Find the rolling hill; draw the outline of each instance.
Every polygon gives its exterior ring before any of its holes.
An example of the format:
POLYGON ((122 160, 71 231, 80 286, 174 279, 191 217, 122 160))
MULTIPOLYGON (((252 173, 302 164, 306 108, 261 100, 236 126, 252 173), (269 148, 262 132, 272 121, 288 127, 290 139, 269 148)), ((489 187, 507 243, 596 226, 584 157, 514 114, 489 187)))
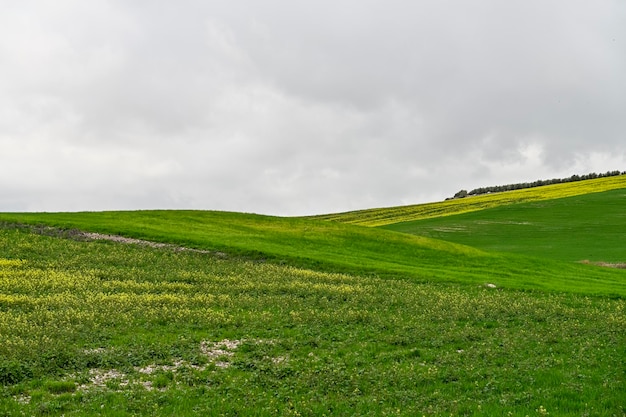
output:
POLYGON ((281 263, 331 272, 367 274, 384 277, 409 278, 419 282, 459 282, 481 284, 489 282, 499 286, 523 289, 545 289, 617 296, 626 296, 626 271, 618 271, 549 259, 483 251, 467 245, 461 245, 440 240, 380 229, 307 218, 285 218, 238 213, 201 211, 130 211, 124 212, 43 213, 0 214, 0 221, 97 232, 172 244, 196 249, 218 251, 237 257, 281 263))
POLYGON ((451 215, 474 211, 511 204, 555 199, 592 193, 626 188, 626 175, 594 179, 568 183, 549 185, 533 188, 474 196, 461 199, 455 199, 431 203, 395 207, 370 209, 316 216, 311 218, 368 226, 381 226, 403 222, 451 215))
POLYGON ((289 218, 211 211, 147 211, 59 213, 0 213, 0 415, 111 416, 134 415, 253 415, 257 416, 430 415, 483 416, 574 415, 624 416, 626 391, 626 270, 600 267, 578 261, 624 262, 622 238, 626 222, 622 209, 626 191, 625 177, 612 177, 428 204, 304 218, 289 218), (112 240, 104 234, 129 238, 112 240))
POLYGON ((509 252, 569 261, 580 261, 584 260, 617 264, 626 262, 626 251, 624 247, 624 239, 626 235, 626 189, 615 190, 534 202, 505 205, 472 212, 443 217, 397 223, 383 226, 386 229, 446 240, 463 244, 489 251, 509 252))

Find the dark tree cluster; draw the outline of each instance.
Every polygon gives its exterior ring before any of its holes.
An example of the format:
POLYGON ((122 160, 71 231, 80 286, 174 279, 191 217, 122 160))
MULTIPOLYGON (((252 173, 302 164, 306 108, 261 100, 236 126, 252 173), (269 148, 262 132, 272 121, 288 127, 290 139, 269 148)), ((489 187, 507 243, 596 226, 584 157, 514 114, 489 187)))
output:
POLYGON ((618 170, 613 171, 608 171, 605 173, 591 173, 584 175, 573 175, 567 178, 557 179, 539 180, 531 182, 494 186, 477 188, 470 191, 461 190, 455 194, 453 198, 463 198, 467 196, 479 195, 483 194, 523 189, 555 184, 572 182, 591 179, 615 176, 622 175, 626 175, 626 171, 621 172, 618 170))

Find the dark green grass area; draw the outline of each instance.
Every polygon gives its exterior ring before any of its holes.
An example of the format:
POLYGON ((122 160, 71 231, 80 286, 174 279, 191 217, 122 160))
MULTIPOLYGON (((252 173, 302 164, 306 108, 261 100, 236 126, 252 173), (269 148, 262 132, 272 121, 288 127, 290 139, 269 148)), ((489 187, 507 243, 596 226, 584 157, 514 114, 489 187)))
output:
POLYGON ((321 272, 270 263, 100 241, 81 241, 37 234, 28 228, 0 228, 0 416, 197 416, 312 416, 331 415, 527 416, 552 415, 624 416, 626 392, 626 300, 576 294, 491 288, 476 284, 423 283, 413 280, 321 272))
POLYGON ((458 215, 387 225, 385 229, 446 240, 490 251, 508 252, 567 261, 579 261, 586 260, 598 262, 626 263, 626 189, 620 189, 611 191, 530 203, 524 203, 504 206, 458 215))
POLYGON ((0 221, 36 224, 114 234, 201 249, 224 252, 230 256, 242 259, 266 261, 277 264, 286 264, 323 271, 361 274, 372 276, 406 278, 422 282, 453 282, 479 284, 490 283, 511 288, 574 292, 593 295, 626 296, 626 271, 570 263, 542 258, 485 252, 471 247, 403 233, 326 221, 295 218, 285 218, 235 213, 204 211, 134 211, 128 212, 21 214, 0 214, 0 221))

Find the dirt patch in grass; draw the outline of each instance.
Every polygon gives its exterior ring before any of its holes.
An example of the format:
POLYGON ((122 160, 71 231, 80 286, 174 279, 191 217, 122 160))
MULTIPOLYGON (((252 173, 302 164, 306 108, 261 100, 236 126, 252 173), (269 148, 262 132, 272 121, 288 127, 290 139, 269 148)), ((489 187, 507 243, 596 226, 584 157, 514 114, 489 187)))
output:
POLYGON ((203 250, 184 247, 176 245, 156 242, 144 240, 125 237, 124 236, 104 234, 97 233, 83 232, 78 231, 75 235, 87 240, 105 240, 119 243, 140 245, 155 248, 161 248, 173 250, 175 251, 208 254, 222 258, 228 257, 225 253, 217 251, 203 250))
POLYGON ((614 263, 599 261, 594 262, 587 260, 582 260, 578 263, 587 264, 603 267, 612 268, 622 269, 626 269, 626 263, 614 263))
MULTIPOLYGON (((173 358, 171 364, 150 364, 140 367, 134 367, 134 371, 128 374, 116 369, 104 369, 94 368, 89 370, 86 382, 77 387, 79 391, 86 391, 94 389, 111 389, 118 392, 133 386, 140 385, 150 392, 155 389, 166 390, 166 386, 161 386, 158 374, 165 372, 177 374, 182 367, 201 372, 208 369, 208 364, 197 365, 179 358, 173 358)), ((201 341, 199 348, 200 352, 217 368, 225 369, 231 366, 231 360, 242 343, 265 344, 274 344, 272 340, 225 339, 220 341, 201 341)), ((282 364, 287 361, 287 357, 271 357, 267 356, 266 360, 276 365, 282 364)), ((96 348, 83 351, 89 354, 103 354, 111 350, 106 348, 96 348)), ((78 376, 73 374, 68 376, 72 379, 78 376)))
POLYGON ((108 234, 86 232, 76 229, 65 229, 54 227, 39 225, 34 226, 22 224, 13 224, 0 222, 0 227, 8 228, 27 229, 38 234, 48 236, 57 237, 81 241, 105 240, 125 244, 131 244, 144 246, 152 248, 159 248, 173 250, 179 252, 191 252, 211 255, 220 258, 225 258, 229 257, 226 253, 218 251, 195 249, 172 244, 163 243, 108 234))

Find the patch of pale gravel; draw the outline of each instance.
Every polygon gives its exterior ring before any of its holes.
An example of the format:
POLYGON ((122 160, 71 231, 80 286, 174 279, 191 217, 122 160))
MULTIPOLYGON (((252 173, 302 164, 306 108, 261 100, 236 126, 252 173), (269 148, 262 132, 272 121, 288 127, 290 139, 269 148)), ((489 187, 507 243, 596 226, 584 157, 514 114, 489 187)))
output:
MULTIPOLYGON (((102 369, 91 369, 89 372, 91 376, 89 384, 83 384, 78 387, 78 390, 85 391, 95 388, 105 389, 108 381, 119 381, 119 387, 127 387, 131 385, 130 381, 125 374, 115 369, 104 370, 102 369)), ((150 392, 154 389, 152 381, 137 381, 136 384, 141 386, 150 392)))
POLYGON ((626 269, 626 263, 612 263, 602 262, 598 262, 594 265, 605 267, 621 269, 626 269))
POLYGON ((139 384, 143 386, 143 388, 147 390, 147 391, 151 391, 154 390, 153 384, 152 381, 143 381, 139 384))
POLYGON ((107 353, 112 351, 112 349, 99 347, 100 348, 85 349, 82 351, 84 354, 93 355, 97 355, 107 353))
POLYGON ((234 349, 235 351, 244 340, 231 340, 225 339, 219 342, 202 341, 200 345, 200 349, 203 354, 210 359, 215 359, 221 357, 227 356, 229 357, 234 355, 234 349))
POLYGON ((13 397, 15 401, 19 403, 21 405, 25 405, 30 404, 31 398, 31 396, 27 395, 24 394, 24 395, 15 396, 13 397))
POLYGON ((168 371, 176 372, 179 368, 184 367, 191 368, 197 370, 202 370, 206 369, 206 366, 201 366, 195 365, 183 360, 177 360, 171 365, 159 365, 153 364, 143 367, 135 367, 136 371, 143 374, 150 375, 157 371, 161 371, 170 372, 168 371))
POLYGON ((85 232, 81 232, 80 235, 85 238, 93 240, 104 240, 128 244, 138 244, 152 247, 157 248, 162 248, 172 246, 167 244, 125 237, 117 235, 102 234, 98 233, 85 232))
POLYGON ((452 232, 465 231, 467 227, 463 226, 451 226, 449 227, 440 227, 434 228, 435 231, 444 232, 452 232))
POLYGON ((171 249, 177 251, 182 251, 205 254, 210 254, 222 258, 227 257, 227 254, 217 251, 203 250, 184 247, 176 245, 150 241, 139 239, 125 237, 123 236, 106 234, 87 232, 78 232, 77 235, 83 238, 93 240, 104 240, 127 244, 133 244, 145 246, 153 248, 160 248, 171 249))
POLYGON ((279 356, 281 357, 277 357, 271 358, 271 362, 274 364, 279 364, 283 363, 287 361, 287 358, 283 356, 279 356))
POLYGON ((164 248, 176 251, 186 251, 196 253, 208 254, 220 258, 225 258, 229 257, 226 253, 218 251, 203 250, 184 247, 176 245, 156 242, 131 238, 115 235, 87 232, 75 229, 65 229, 54 227, 44 226, 15 225, 20 228, 26 228, 36 233, 48 236, 59 237, 80 240, 106 240, 126 244, 134 244, 146 246, 154 248, 164 248))
POLYGON ((234 354, 234 352, 244 340, 231 340, 225 339, 219 342, 202 341, 200 345, 200 350, 208 359, 212 361, 215 366, 221 368, 226 368, 230 366, 229 361, 217 360, 221 358, 231 358, 234 354))
MULTIPOLYGON (((220 368, 227 368, 231 364, 227 361, 217 359, 228 359, 234 355, 234 351, 244 342, 252 342, 256 344, 272 344, 275 342, 271 340, 249 340, 245 339, 233 340, 225 339, 218 342, 206 341, 202 341, 200 345, 200 349, 203 354, 212 361, 214 365, 220 368)), ((271 358, 272 363, 276 364, 281 363, 286 359, 282 358, 271 358)))
MULTIPOLYGON (((219 368, 226 368, 231 365, 229 361, 241 344, 245 342, 273 344, 275 342, 270 340, 225 339, 217 342, 209 341, 202 341, 200 344, 200 352, 209 359, 212 364, 219 368)), ((126 374, 115 369, 89 369, 89 383, 80 385, 78 389, 83 391, 95 388, 106 388, 108 381, 118 381, 120 387, 126 387, 131 385, 130 381, 126 374)), ((146 366, 133 368, 137 373, 145 375, 151 375, 158 371, 173 372, 177 372, 180 368, 186 367, 201 371, 205 370, 207 366, 201 366, 192 364, 182 359, 177 359, 170 365, 163 365, 151 364, 146 366)), ((272 357, 266 356, 265 359, 276 365, 287 362, 287 357, 282 356, 278 357, 272 357)), ((144 389, 151 391, 155 389, 152 381, 134 381, 132 384, 137 384, 143 386, 144 389)), ((107 352, 110 349, 104 348, 87 349, 84 353, 99 354, 107 352)), ((16 401, 26 401, 25 396, 24 399, 16 397, 16 401)), ((75 375, 70 375, 70 377, 75 377, 75 375)))
POLYGON ((598 261, 599 262, 594 262, 587 260, 578 261, 578 262, 584 264, 589 264, 597 266, 604 267, 622 269, 626 269, 626 263, 614 263, 598 261))
POLYGON ((90 379, 90 385, 83 384, 77 389, 82 390, 86 390, 93 387, 105 388, 108 381, 119 380, 119 385, 123 387, 128 385, 130 381, 126 378, 126 374, 114 369, 105 370, 101 369, 89 369, 90 379))

